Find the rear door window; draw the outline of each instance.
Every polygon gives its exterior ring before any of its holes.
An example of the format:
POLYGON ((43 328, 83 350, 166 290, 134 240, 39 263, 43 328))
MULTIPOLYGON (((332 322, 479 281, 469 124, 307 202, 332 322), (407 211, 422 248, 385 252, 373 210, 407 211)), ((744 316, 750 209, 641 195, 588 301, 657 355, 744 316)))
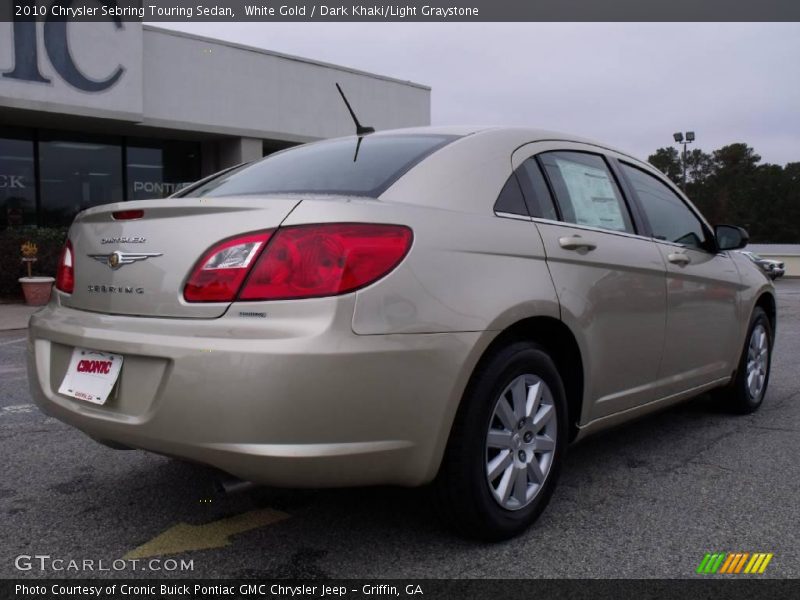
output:
POLYGON ((368 135, 361 138, 349 137, 299 146, 273 154, 259 161, 228 172, 187 192, 185 197, 222 196, 283 193, 308 193, 354 195, 377 197, 415 165, 432 153, 457 138, 456 135, 368 135))
POLYGON ((627 205, 617 184, 604 159, 598 155, 579 152, 560 151, 543 153, 539 157, 555 194, 562 220, 580 225, 622 232, 635 233, 627 205))

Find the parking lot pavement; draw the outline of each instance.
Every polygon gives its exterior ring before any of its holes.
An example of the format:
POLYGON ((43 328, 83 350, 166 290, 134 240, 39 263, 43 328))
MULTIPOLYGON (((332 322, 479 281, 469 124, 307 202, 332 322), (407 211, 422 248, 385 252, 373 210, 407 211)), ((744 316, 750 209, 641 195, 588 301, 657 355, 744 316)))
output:
POLYGON ((14 303, 4 303, 0 302, 0 331, 17 330, 26 328, 30 316, 36 311, 40 309, 40 307, 14 303))
POLYGON ((82 576, 309 577, 514 577, 689 577, 707 552, 767 552, 775 554, 764 576, 800 578, 800 503, 796 502, 800 473, 800 281, 778 281, 779 324, 771 382, 762 411, 739 418, 719 412, 705 397, 584 441, 570 449, 560 485, 542 519, 524 535, 506 543, 490 545, 460 540, 441 527, 429 508, 428 491, 386 488, 310 491, 260 489, 228 497, 215 493, 212 470, 137 451, 116 451, 100 446, 80 433, 44 415, 30 405, 24 366, 24 331, 0 332, 0 456, 4 462, 0 484, 0 577, 82 576), (114 559, 156 556, 193 561, 192 572, 166 571, 173 563, 152 563, 119 572, 41 571, 37 562, 27 572, 16 569, 29 563, 19 555, 48 555, 55 559, 105 561, 106 569, 114 559))

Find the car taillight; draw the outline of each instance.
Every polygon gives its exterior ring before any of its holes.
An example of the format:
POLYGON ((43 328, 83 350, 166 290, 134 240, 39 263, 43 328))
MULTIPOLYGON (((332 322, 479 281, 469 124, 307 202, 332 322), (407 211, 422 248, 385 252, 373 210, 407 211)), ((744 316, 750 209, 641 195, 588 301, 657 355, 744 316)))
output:
POLYGON ((409 227, 394 225, 346 223, 293 226, 279 229, 249 275, 239 296, 240 300, 271 300, 305 298, 338 295, 353 291, 370 284, 386 275, 398 265, 410 248, 413 236, 409 227))
POLYGON ((272 235, 271 230, 226 240, 211 248, 198 262, 192 272, 184 288, 184 298, 189 302, 228 302, 233 301, 256 258, 272 235))
POLYGON ((220 281, 228 275, 225 271, 217 268, 202 268, 206 263, 228 248, 250 243, 261 234, 226 241, 210 250, 194 270, 184 290, 184 298, 190 302, 231 301, 237 298, 245 301, 296 299, 338 295, 354 291, 378 280, 395 268, 408 252, 414 236, 408 227, 395 225, 342 223, 293 226, 279 229, 271 238, 268 231, 261 247, 254 248, 247 261, 239 261, 236 276, 220 281), (221 291, 213 294, 208 293, 212 289, 221 291))
POLYGON ((61 252, 58 264, 56 282, 56 288, 61 291, 70 294, 74 292, 74 255, 71 241, 67 240, 61 252))

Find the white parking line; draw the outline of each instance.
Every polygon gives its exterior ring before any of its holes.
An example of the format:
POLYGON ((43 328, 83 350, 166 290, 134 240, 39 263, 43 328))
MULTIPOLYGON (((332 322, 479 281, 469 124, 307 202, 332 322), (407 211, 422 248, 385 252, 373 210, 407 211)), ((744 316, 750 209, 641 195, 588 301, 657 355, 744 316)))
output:
POLYGON ((3 346, 10 345, 26 341, 27 338, 23 337, 24 338, 18 338, 18 339, 1 342, 0 341, 0 346, 3 346))
POLYGON ((8 406, 0 408, 0 412, 7 414, 21 414, 30 413, 34 411, 35 407, 29 404, 24 404, 22 405, 16 405, 8 406))

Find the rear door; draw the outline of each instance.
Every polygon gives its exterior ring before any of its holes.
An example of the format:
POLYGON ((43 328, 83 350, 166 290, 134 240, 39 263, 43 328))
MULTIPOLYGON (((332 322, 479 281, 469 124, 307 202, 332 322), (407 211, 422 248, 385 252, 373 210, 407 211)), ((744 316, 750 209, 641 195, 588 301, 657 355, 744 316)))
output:
POLYGON ((740 322, 738 297, 742 282, 729 252, 718 252, 709 227, 668 182, 643 167, 620 161, 620 171, 635 193, 667 268, 667 331, 660 377, 670 382, 670 392, 677 393, 727 377, 733 372, 739 351, 740 322))
POLYGON ((562 143, 536 143, 520 148, 512 158, 528 196, 537 195, 533 204, 542 212, 533 218, 544 242, 548 264, 561 307, 562 319, 577 336, 584 360, 585 394, 590 402, 589 412, 581 418, 584 423, 658 398, 661 391, 656 383, 664 340, 666 308, 665 267, 656 244, 647 236, 641 236, 638 218, 631 210, 605 157, 595 150, 587 151, 583 145, 562 143))

